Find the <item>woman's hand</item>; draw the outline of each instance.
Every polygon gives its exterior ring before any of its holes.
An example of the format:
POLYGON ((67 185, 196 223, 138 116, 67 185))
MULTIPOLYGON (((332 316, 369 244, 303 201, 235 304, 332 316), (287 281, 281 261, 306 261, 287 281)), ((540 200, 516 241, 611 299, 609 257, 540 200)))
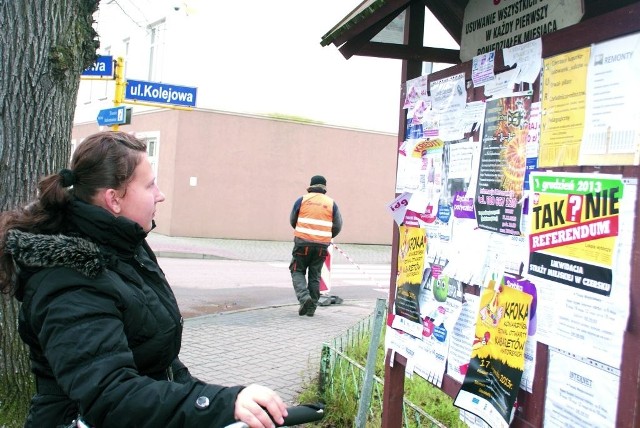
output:
POLYGON ((266 387, 255 384, 251 384, 242 390, 238 395, 235 402, 235 410, 234 415, 236 420, 244 422, 251 428, 270 428, 275 427, 274 422, 282 425, 287 414, 286 406, 280 396, 272 390, 266 387))

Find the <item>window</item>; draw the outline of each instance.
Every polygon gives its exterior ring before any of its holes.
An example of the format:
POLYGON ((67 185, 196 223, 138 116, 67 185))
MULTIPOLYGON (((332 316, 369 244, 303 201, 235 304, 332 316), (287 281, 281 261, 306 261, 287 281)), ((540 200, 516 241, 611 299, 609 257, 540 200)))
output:
POLYGON ((158 170, 159 148, 159 132, 150 132, 148 133, 137 133, 136 136, 145 142, 147 146, 147 150, 148 158, 150 162, 155 176, 158 177, 158 170))
POLYGON ((161 81, 163 60, 164 42, 164 37, 166 28, 164 19, 148 27, 149 43, 149 60, 148 81, 161 81))
POLYGON ((92 98, 93 80, 86 79, 88 80, 81 80, 81 82, 77 98, 78 102, 77 104, 81 103, 86 105, 91 103, 92 98))

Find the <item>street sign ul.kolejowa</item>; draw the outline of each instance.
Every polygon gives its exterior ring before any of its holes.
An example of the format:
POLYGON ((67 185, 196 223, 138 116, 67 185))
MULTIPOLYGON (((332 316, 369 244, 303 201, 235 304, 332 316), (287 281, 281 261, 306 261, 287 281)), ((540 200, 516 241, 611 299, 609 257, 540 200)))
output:
POLYGON ((197 88, 193 87, 180 86, 163 83, 135 80, 128 79, 126 85, 124 100, 138 101, 168 105, 173 105, 187 107, 195 107, 196 102, 197 88))

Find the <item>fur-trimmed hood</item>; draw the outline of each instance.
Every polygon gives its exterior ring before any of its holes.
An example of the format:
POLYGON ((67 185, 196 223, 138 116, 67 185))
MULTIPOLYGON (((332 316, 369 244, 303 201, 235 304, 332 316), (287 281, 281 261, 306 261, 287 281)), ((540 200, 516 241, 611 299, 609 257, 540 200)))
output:
POLYGON ((67 267, 75 270, 91 278, 95 278, 105 270, 106 263, 100 249, 95 243, 79 237, 63 235, 55 235, 33 234, 12 229, 7 234, 5 251, 12 254, 14 260, 21 268, 33 269, 59 267, 67 267))

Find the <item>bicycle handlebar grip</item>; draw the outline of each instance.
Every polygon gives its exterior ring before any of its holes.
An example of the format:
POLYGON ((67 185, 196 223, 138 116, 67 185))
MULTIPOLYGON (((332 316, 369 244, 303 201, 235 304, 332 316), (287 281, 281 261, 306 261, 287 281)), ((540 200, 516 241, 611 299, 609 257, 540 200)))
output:
MULTIPOLYGON (((303 424, 320 420, 324 417, 324 405, 320 403, 315 404, 305 404, 287 408, 288 416, 284 420, 284 424, 275 426, 282 427, 286 427, 299 424, 303 424)), ((242 422, 236 422, 224 428, 247 428, 246 424, 242 422)))
POLYGON ((284 420, 284 424, 276 426, 283 427, 306 423, 321 420, 324 416, 324 405, 319 403, 317 404, 305 404, 287 408, 288 416, 284 420))

